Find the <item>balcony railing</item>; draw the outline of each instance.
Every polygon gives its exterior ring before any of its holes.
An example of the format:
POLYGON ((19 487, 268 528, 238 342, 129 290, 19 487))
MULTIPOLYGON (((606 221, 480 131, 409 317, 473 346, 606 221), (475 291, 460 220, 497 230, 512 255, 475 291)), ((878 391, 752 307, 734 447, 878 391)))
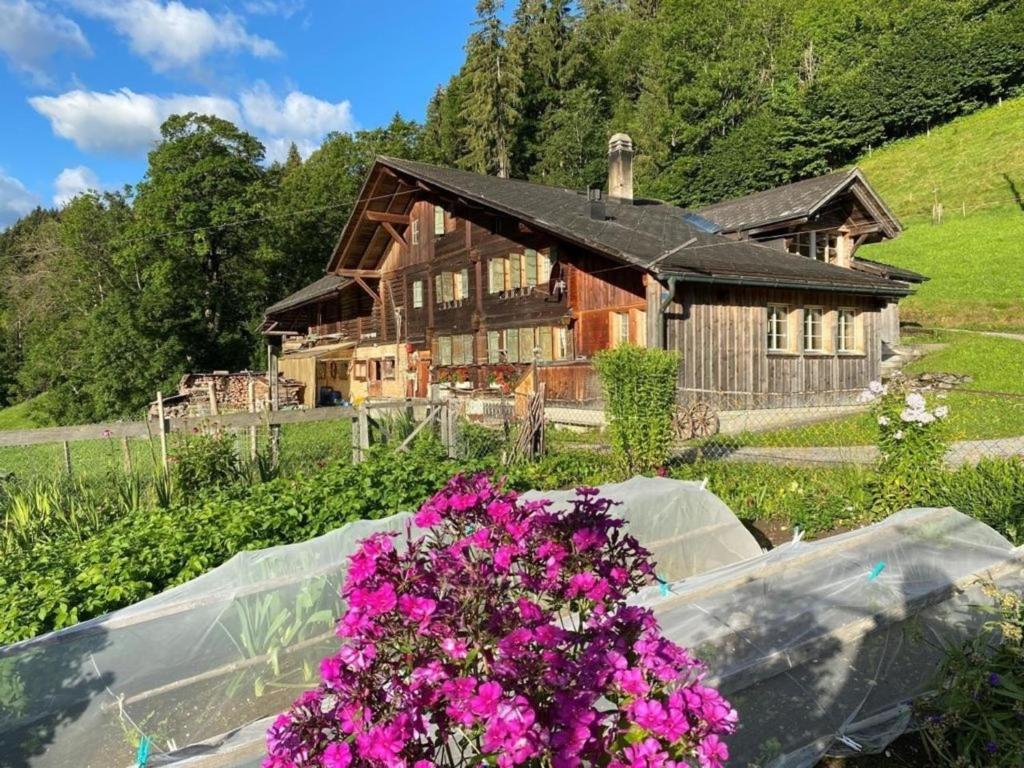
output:
POLYGON ((356 318, 310 326, 308 334, 321 338, 333 337, 341 340, 360 341, 377 339, 380 334, 379 320, 369 315, 356 318))

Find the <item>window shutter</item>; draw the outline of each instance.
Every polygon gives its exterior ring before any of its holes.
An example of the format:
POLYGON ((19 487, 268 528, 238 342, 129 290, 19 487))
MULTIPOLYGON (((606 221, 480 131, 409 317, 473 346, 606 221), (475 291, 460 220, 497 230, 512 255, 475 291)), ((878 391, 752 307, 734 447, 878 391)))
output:
POLYGON ((498 331, 488 331, 487 336, 487 357, 489 363, 499 363, 500 336, 498 331))
POLYGON ((519 343, 520 347, 519 354, 521 362, 532 362, 534 358, 533 351, 535 344, 533 328, 521 328, 519 335, 519 343))
POLYGON ((538 284, 546 288, 549 283, 551 274, 551 260, 548 254, 542 253, 537 254, 538 274, 538 284))
POLYGON ((515 289, 520 288, 522 284, 521 277, 521 254, 510 254, 509 258, 510 272, 510 288, 515 289))
POLYGON ((492 257, 488 262, 488 292, 492 294, 497 293, 504 290, 504 285, 501 267, 501 259, 492 257))
POLYGON ((525 252, 525 284, 528 286, 536 286, 538 282, 537 265, 538 267, 538 255, 536 250, 528 248, 525 252))
POLYGON ((544 326, 538 329, 538 345, 541 349, 541 359, 547 361, 555 360, 555 354, 553 349, 552 330, 551 326, 544 326))
POLYGON ((518 329, 508 329, 505 333, 507 358, 509 362, 519 362, 519 333, 518 329))
POLYGON ((469 270, 464 268, 461 272, 461 277, 460 294, 458 298, 463 299, 467 299, 469 296, 469 270))
POLYGON ((441 303, 444 301, 443 294, 443 287, 442 274, 435 274, 435 303, 441 303))
POLYGON ((445 210, 440 206, 434 206, 434 232, 435 236, 445 234, 445 210))

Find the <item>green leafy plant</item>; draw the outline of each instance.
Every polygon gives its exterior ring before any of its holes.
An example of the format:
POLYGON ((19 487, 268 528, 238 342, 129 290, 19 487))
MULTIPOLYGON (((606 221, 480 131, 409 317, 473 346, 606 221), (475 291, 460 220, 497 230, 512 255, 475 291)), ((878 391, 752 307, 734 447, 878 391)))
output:
POLYGON ((676 402, 676 390, 679 362, 678 354, 662 350, 626 345, 602 351, 595 356, 595 365, 605 393, 605 407, 615 459, 626 475, 650 473, 665 465, 668 460, 672 437, 672 417, 676 402))
POLYGON ((203 489, 220 488, 230 485, 244 478, 245 474, 233 438, 223 433, 190 435, 181 441, 175 452, 174 474, 176 485, 182 493, 189 494, 195 493, 203 489))
MULTIPOLYGON (((322 576, 307 582, 300 588, 292 606, 287 606, 280 593, 274 592, 249 596, 236 603, 227 622, 217 621, 244 659, 261 659, 265 662, 254 674, 248 669, 237 673, 227 687, 228 696, 234 695, 246 680, 252 679, 254 695, 261 697, 268 686, 281 686, 288 675, 282 675, 281 652, 294 643, 310 639, 318 633, 327 633, 331 626, 338 607, 333 589, 322 576)), ((300 670, 288 670, 303 682, 308 683, 312 678, 313 670, 306 665, 300 670)))
POLYGON ((1018 593, 998 590, 991 582, 982 586, 992 604, 973 607, 989 618, 975 636, 962 644, 948 647, 935 681, 936 694, 918 704, 923 722, 922 737, 931 758, 930 764, 945 766, 990 766, 1008 768, 1019 766, 1024 750, 1024 602, 1018 593))
POLYGON ((927 503, 930 491, 943 469, 943 461, 948 445, 944 421, 948 414, 948 407, 944 405, 931 405, 923 393, 912 390, 902 378, 895 378, 886 385, 874 381, 862 395, 862 400, 874 403, 873 411, 878 427, 878 446, 880 454, 876 475, 872 484, 872 508, 875 516, 883 516, 907 507, 927 503))

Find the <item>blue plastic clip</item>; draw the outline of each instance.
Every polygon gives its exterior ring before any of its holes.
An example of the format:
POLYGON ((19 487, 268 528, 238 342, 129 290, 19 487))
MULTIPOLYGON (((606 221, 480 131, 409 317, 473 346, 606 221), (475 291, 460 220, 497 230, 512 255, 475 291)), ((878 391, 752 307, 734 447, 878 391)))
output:
POLYGON ((874 581, 882 572, 885 568, 887 564, 883 561, 879 561, 870 572, 868 576, 868 581, 874 581))
POLYGON ((143 736, 140 741, 137 751, 136 758, 136 763, 138 768, 144 768, 148 762, 150 754, 151 740, 149 736, 143 736))
POLYGON ((655 578, 659 584, 659 590, 662 597, 669 595, 669 587, 667 582, 659 577, 655 573, 655 578))

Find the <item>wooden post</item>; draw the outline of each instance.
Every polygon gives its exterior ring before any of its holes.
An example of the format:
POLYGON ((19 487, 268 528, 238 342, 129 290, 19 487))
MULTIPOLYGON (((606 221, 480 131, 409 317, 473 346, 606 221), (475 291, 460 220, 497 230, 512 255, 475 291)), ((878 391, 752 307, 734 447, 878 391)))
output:
MULTIPOLYGON (((279 392, 277 348, 273 345, 268 345, 268 382, 271 410, 275 411, 279 410, 279 392)), ((280 425, 275 424, 270 426, 270 453, 273 466, 278 467, 280 443, 280 425)))
POLYGON ((63 458, 65 471, 69 478, 72 474, 72 462, 69 442, 65 441, 62 443, 63 449, 63 458))
POLYGON ((122 450, 123 466, 125 473, 130 474, 133 472, 133 467, 129 442, 127 436, 123 436, 121 441, 122 443, 122 450))
POLYGON ((157 391, 157 405, 158 425, 161 460, 161 465, 165 473, 168 468, 168 458, 165 413, 162 393, 157 391))
MULTIPOLYGON (((258 433, 256 425, 249 426, 250 458, 256 460, 258 453, 258 433)), ((255 387, 255 380, 250 376, 247 389, 247 401, 249 413, 256 414, 255 387)))
POLYGON ((209 403, 210 416, 218 416, 218 409, 214 382, 211 380, 207 382, 207 390, 209 403))
POLYGON ((361 462, 362 458, 360 445, 359 424, 358 415, 353 415, 351 419, 351 439, 350 439, 352 451, 352 463, 357 464, 361 462))
POLYGON ((368 410, 366 404, 361 404, 358 411, 359 443, 361 457, 365 457, 366 453, 370 446, 370 438, 368 410))

